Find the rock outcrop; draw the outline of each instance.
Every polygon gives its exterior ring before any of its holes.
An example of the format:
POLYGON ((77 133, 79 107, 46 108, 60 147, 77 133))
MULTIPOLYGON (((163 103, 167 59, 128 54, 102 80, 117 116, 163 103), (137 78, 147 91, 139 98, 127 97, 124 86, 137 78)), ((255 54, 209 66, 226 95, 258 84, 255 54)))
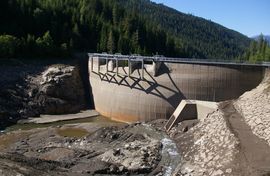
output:
POLYGON ((31 98, 33 97, 33 99, 30 103, 33 107, 37 107, 39 113, 46 114, 64 114, 77 112, 83 108, 85 103, 84 98, 84 91, 82 82, 77 68, 73 66, 57 65, 53 65, 55 66, 51 66, 39 76, 33 79, 34 85, 30 89, 28 93, 31 98))
POLYGON ((0 127, 6 125, 2 124, 7 121, 13 121, 15 122, 19 119, 31 116, 38 116, 41 114, 62 114, 78 112, 85 107, 85 103, 84 88, 78 67, 67 65, 39 65, 29 65, 7 66, 0 66, 0 72, 1 78, 0 83, 1 87, 0 94, 0 123, 0 127))

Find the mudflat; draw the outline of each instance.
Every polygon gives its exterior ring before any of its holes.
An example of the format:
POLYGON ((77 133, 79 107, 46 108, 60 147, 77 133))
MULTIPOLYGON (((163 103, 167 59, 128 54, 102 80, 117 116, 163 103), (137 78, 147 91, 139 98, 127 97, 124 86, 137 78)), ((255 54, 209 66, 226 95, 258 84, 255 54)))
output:
POLYGON ((93 110, 85 110, 87 111, 82 111, 78 113, 74 114, 55 115, 40 115, 40 117, 36 118, 32 117, 25 120, 20 120, 19 123, 30 123, 43 124, 57 122, 61 121, 65 121, 79 119, 84 119, 86 118, 98 116, 100 114, 97 111, 93 110))

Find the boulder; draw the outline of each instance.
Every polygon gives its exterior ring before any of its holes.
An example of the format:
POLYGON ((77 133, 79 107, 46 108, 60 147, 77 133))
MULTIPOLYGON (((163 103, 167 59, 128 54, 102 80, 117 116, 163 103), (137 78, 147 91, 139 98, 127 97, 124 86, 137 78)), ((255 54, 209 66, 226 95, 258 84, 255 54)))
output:
POLYGON ((59 65, 51 66, 46 70, 39 76, 33 81, 38 84, 36 90, 35 88, 29 91, 32 96, 34 96, 33 107, 38 108, 41 114, 60 114, 75 113, 80 111, 85 106, 84 91, 83 84, 80 76, 79 71, 76 67, 72 66, 59 65))
POLYGON ((85 107, 85 94, 81 76, 79 72, 78 66, 63 65, 58 64, 49 66, 43 65, 32 65, 13 67, 1 67, 0 74, 4 76, 0 81, 0 113, 1 123, 9 121, 15 122, 20 119, 23 118, 39 116, 41 114, 60 114, 77 113, 85 107))

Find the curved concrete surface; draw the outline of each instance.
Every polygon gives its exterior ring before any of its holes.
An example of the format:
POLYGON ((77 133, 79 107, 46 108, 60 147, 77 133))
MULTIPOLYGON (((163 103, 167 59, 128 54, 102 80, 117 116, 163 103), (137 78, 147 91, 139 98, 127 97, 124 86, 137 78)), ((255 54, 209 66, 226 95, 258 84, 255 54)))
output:
MULTIPOLYGON (((97 111, 103 115, 119 121, 131 122, 138 121, 147 121, 162 118, 169 118, 182 99, 189 99, 209 101, 220 101, 237 98, 246 91, 253 89, 260 83, 263 77, 264 71, 264 67, 253 66, 217 65, 195 64, 163 63, 159 69, 159 73, 157 77, 152 76, 151 70, 146 64, 145 69, 144 80, 140 80, 140 69, 134 70, 131 77, 126 76, 128 72, 128 68, 119 68, 119 77, 115 72, 116 68, 107 74, 105 66, 100 66, 100 73, 94 72, 89 72, 90 82, 92 89, 94 104, 97 111)), ((94 63, 94 70, 97 70, 94 63)), ((89 63, 89 68, 91 67, 89 63)))

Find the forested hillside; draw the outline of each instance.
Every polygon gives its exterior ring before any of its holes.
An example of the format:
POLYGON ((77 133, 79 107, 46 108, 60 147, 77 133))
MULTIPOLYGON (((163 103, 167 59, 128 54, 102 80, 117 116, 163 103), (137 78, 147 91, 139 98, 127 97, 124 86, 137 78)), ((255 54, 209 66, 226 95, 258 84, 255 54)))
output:
POLYGON ((158 25, 160 28, 165 30, 171 34, 179 40, 183 47, 190 55, 195 57, 223 59, 231 59, 236 57, 243 52, 248 47, 251 40, 247 37, 235 31, 226 28, 220 25, 205 19, 182 13, 161 4, 152 3, 151 1, 147 0, 119 0, 124 7, 131 9, 131 7, 151 21, 158 25))
POLYGON ((246 50, 245 54, 241 56, 242 61, 243 60, 246 60, 251 62, 266 61, 270 61, 270 44, 268 42, 266 37, 262 35, 261 35, 257 37, 256 36, 256 40, 253 40, 250 45, 250 47, 246 50))
POLYGON ((227 29, 219 25, 203 19, 189 15, 184 14, 162 5, 158 5, 147 0, 5 0, 0 2, 0 57, 18 57, 22 56, 37 57, 65 56, 73 52, 87 51, 88 52, 104 52, 113 53, 150 55, 157 54, 168 56, 207 58, 230 59, 235 58, 242 54, 249 45, 250 40, 241 34, 227 29))
POLYGON ((38 56, 45 51, 47 55, 52 55, 58 51, 71 51, 108 52, 112 53, 119 52, 124 54, 135 53, 151 55, 157 53, 170 56, 186 56, 176 44, 176 41, 163 30, 151 24, 148 24, 145 19, 135 12, 130 10, 127 10, 120 6, 117 1, 105 0, 9 0, 0 2, 1 23, 0 34, 7 34, 15 36, 16 38, 9 36, 2 36, 0 45, 14 47, 11 52, 1 53, 2 57, 11 55, 16 56, 21 54, 17 53, 12 54, 12 51, 38 56))

